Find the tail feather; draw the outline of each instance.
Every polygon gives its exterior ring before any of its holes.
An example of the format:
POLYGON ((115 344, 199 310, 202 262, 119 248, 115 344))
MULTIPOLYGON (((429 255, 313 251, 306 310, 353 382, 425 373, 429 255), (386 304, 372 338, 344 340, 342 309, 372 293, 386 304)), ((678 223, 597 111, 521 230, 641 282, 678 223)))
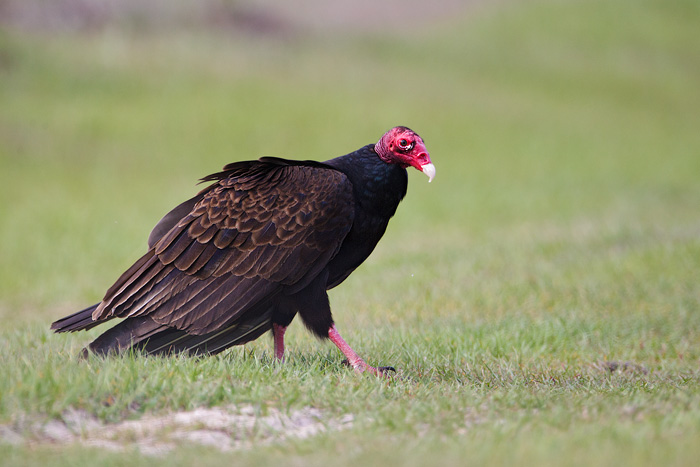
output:
POLYGON ((160 332, 168 329, 167 327, 154 321, 149 317, 134 317, 126 319, 115 326, 109 329, 95 339, 87 348, 94 353, 102 355, 112 353, 119 353, 133 346, 137 347, 139 343, 160 332))
POLYGON ((92 314, 99 304, 94 305, 67 316, 52 323, 51 329, 58 333, 67 332, 73 332, 81 330, 87 330, 105 321, 106 320, 98 321, 94 321, 92 318, 92 314))
POLYGON ((142 345, 135 345, 150 354, 165 354, 186 352, 195 355, 207 354, 211 355, 219 353, 234 345, 242 345, 257 338, 271 329, 272 305, 252 315, 250 320, 238 320, 220 330, 201 335, 188 334, 183 331, 172 328, 168 328, 153 335, 142 345))
MULTIPOLYGON (((97 354, 119 353, 132 347, 144 351, 149 354, 169 354, 185 352, 195 355, 207 354, 211 355, 219 353, 234 345, 240 345, 256 339, 271 329, 271 318, 275 306, 267 303, 256 306, 243 316, 219 330, 200 335, 189 334, 184 331, 158 323, 148 316, 133 317, 125 319, 96 338, 85 350, 97 354)), ((55 321, 50 328, 56 332, 71 332, 89 329, 107 320, 92 321, 92 312, 97 308, 97 304, 55 321)))

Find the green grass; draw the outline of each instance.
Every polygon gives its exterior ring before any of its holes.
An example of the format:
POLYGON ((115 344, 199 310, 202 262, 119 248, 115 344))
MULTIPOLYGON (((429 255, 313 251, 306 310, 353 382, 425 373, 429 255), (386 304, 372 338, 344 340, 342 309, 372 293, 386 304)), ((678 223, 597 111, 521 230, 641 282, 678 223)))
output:
MULTIPOLYGON (((171 465, 218 464, 234 459, 245 464, 438 465, 693 465, 700 455, 700 182, 700 60, 698 56, 700 10, 696 1, 551 1, 485 6, 412 35, 387 33, 358 37, 278 40, 203 33, 125 35, 119 32, 50 36, 6 30, 0 37, 0 351, 0 424, 18 424, 23 418, 54 419, 74 407, 111 422, 175 410, 240 403, 285 410, 313 405, 333 415, 354 414, 352 429, 230 453, 183 445, 160 461, 171 465), (396 124, 410 125, 424 137, 438 171, 430 186, 421 174, 411 173, 409 193, 372 258, 331 295, 334 316, 343 335, 372 364, 395 365, 400 373, 389 382, 358 376, 343 367, 337 350, 312 338, 298 322, 290 327, 287 364, 273 362, 269 338, 212 358, 144 358, 138 355, 78 361, 77 352, 101 330, 67 336, 48 332, 50 321, 98 300, 113 280, 143 252, 150 227, 172 206, 196 192, 195 180, 232 161, 267 155, 323 159, 354 150, 396 124), (609 372, 604 362, 630 362, 626 369, 609 372)), ((155 462, 134 452, 116 453, 77 446, 0 444, 1 462, 10 465, 143 465, 155 462)))

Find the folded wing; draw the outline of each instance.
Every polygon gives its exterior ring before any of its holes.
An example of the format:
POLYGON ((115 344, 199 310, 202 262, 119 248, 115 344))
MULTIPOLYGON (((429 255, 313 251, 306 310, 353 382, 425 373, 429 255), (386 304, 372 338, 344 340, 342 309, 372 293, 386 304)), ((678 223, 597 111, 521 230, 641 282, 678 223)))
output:
POLYGON ((197 335, 214 332, 226 326, 256 306, 280 293, 293 293, 305 287, 318 275, 337 252, 353 222, 354 204, 351 184, 341 172, 320 164, 267 158, 259 161, 232 164, 204 180, 216 182, 192 199, 180 205, 163 218, 149 238, 149 251, 118 279, 91 315, 96 322, 116 317, 125 318, 148 317, 156 323, 197 335))

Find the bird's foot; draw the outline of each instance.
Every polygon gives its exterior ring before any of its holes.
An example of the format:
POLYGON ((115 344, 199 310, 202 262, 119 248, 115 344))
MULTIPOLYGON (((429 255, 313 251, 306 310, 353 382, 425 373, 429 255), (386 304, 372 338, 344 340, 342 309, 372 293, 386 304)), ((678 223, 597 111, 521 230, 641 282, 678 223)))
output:
POLYGON ((395 373, 397 372, 395 368, 391 366, 373 367, 369 365, 365 362, 361 360, 354 365, 353 366, 347 358, 341 362, 345 365, 353 368, 355 372, 360 373, 367 372, 379 377, 388 377, 392 376, 391 372, 395 373))
POLYGON ((340 335, 334 325, 329 328, 328 335, 329 339, 337 346, 346 357, 344 363, 351 367, 358 373, 368 372, 375 375, 375 376, 388 377, 390 371, 397 372, 393 367, 380 367, 376 368, 369 365, 348 345, 340 335))

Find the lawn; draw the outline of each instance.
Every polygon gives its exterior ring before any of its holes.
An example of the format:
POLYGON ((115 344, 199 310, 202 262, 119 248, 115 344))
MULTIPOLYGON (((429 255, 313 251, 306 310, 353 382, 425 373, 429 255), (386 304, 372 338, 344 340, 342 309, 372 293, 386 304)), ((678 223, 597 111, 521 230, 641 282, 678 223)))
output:
POLYGON ((217 465, 234 462, 249 465, 694 465, 700 456, 700 29, 700 6, 695 0, 539 0, 478 5, 411 31, 315 32, 280 37, 218 30, 144 31, 113 28, 89 32, 30 32, 10 27, 0 30, 0 433, 0 465, 217 465), (381 243, 367 262, 329 296, 339 331, 371 365, 394 365, 399 372, 388 381, 350 372, 331 343, 317 341, 296 321, 288 331, 288 362, 275 363, 269 337, 208 359, 124 357, 78 360, 80 349, 105 328, 72 335, 51 334, 50 322, 98 300, 119 274, 144 252, 149 231, 165 212, 197 191, 196 181, 229 162, 267 155, 323 161, 373 142, 394 125, 407 125, 423 136, 438 171, 433 184, 415 170, 409 176, 409 192, 381 243), (143 452, 134 433, 115 437, 119 451, 89 444, 90 434, 78 432, 70 444, 50 437, 42 427, 67 422, 74 412, 107 430, 122 423, 200 408, 253 411, 256 417, 312 412, 325 429, 305 438, 266 433, 261 427, 226 433, 244 444, 231 452, 192 442, 176 443, 154 456, 143 452))

